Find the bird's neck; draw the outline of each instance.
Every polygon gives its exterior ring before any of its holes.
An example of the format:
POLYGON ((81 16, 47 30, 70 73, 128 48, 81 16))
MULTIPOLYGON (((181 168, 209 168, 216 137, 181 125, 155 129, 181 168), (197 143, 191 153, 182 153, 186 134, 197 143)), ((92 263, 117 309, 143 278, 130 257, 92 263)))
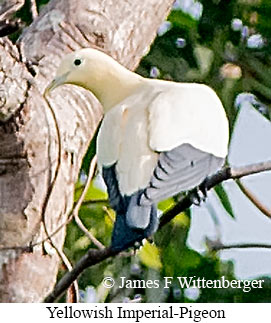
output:
POLYGON ((101 70, 100 74, 96 74, 96 79, 88 88, 95 95, 102 105, 105 113, 106 113, 113 107, 122 101, 127 97, 135 92, 144 82, 144 78, 137 74, 128 70, 121 65, 117 65, 109 68, 103 67, 107 70, 101 70))

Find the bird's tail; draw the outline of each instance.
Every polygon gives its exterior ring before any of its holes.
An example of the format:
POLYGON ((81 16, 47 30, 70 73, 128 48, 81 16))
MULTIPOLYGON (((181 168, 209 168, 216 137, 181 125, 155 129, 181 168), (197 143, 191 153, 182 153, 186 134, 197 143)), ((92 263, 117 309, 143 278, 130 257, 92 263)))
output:
POLYGON ((126 205, 125 209, 117 211, 116 220, 115 222, 112 236, 111 247, 114 250, 120 251, 133 246, 137 242, 141 242, 143 239, 148 237, 157 230, 158 225, 157 210, 155 205, 143 206, 139 204, 139 198, 143 192, 137 192, 131 196, 126 198, 126 205))

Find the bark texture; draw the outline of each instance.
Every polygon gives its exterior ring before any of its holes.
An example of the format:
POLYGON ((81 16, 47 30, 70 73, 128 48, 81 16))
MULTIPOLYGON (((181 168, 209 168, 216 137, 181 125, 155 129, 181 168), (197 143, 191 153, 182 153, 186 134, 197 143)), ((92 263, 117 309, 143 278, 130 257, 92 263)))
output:
MULTIPOLYGON (((0 302, 40 302, 52 289, 55 283, 59 264, 59 258, 54 248, 47 242, 31 247, 46 238, 44 222, 48 231, 52 232, 66 220, 73 203, 73 192, 81 162, 98 123, 102 116, 102 110, 95 98, 89 92, 73 86, 64 86, 54 91, 50 98, 50 102, 55 112, 61 137, 61 158, 58 166, 58 139, 55 123, 51 112, 42 96, 43 91, 54 75, 55 70, 64 54, 83 47, 93 47, 100 48, 111 55, 128 68, 133 69, 137 66, 142 56, 147 53, 150 44, 154 38, 158 27, 166 16, 173 0, 151 0, 147 1, 137 0, 118 1, 110 0, 51 0, 31 26, 25 29, 17 44, 13 45, 6 37, 0 41, 0 200, 0 302), (49 189, 59 165, 57 177, 52 190, 49 189)), ((61 250, 65 236, 65 227, 52 237, 54 244, 61 250)))

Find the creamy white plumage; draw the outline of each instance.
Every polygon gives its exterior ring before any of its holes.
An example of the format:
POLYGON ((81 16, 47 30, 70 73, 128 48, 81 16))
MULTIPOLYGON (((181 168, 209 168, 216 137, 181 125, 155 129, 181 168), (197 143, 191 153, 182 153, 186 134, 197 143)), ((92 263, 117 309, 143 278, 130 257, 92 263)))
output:
POLYGON ((79 85, 93 92, 104 107, 105 116, 98 134, 97 149, 98 165, 102 169, 104 178, 107 185, 111 204, 118 214, 113 234, 112 247, 118 249, 122 249, 132 245, 154 231, 157 225, 155 208, 155 204, 159 201, 182 191, 188 190, 198 185, 209 175, 221 167, 227 154, 228 138, 229 134, 227 117, 220 101, 215 92, 205 85, 197 84, 179 83, 147 79, 140 76, 126 69, 104 53, 93 49, 83 49, 68 55, 63 61, 57 72, 56 78, 47 89, 47 92, 61 84, 68 83, 79 85))

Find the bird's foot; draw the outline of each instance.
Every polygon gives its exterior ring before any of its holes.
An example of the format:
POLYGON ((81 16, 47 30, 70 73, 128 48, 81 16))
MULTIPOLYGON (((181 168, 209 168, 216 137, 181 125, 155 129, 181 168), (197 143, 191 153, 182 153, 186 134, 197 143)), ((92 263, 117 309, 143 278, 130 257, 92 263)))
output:
POLYGON ((133 248, 134 253, 142 247, 143 247, 145 239, 151 244, 154 242, 153 237, 154 236, 148 236, 150 237, 145 237, 144 239, 140 241, 136 241, 133 246, 132 248, 133 248))
POLYGON ((207 184, 207 177, 202 183, 190 192, 190 197, 191 201, 194 205, 198 206, 202 203, 200 202, 205 202, 205 201, 207 197, 207 193, 208 189, 207 184))
POLYGON ((133 246, 133 248, 134 252, 135 252, 141 248, 143 244, 143 240, 139 241, 136 241, 133 246))

